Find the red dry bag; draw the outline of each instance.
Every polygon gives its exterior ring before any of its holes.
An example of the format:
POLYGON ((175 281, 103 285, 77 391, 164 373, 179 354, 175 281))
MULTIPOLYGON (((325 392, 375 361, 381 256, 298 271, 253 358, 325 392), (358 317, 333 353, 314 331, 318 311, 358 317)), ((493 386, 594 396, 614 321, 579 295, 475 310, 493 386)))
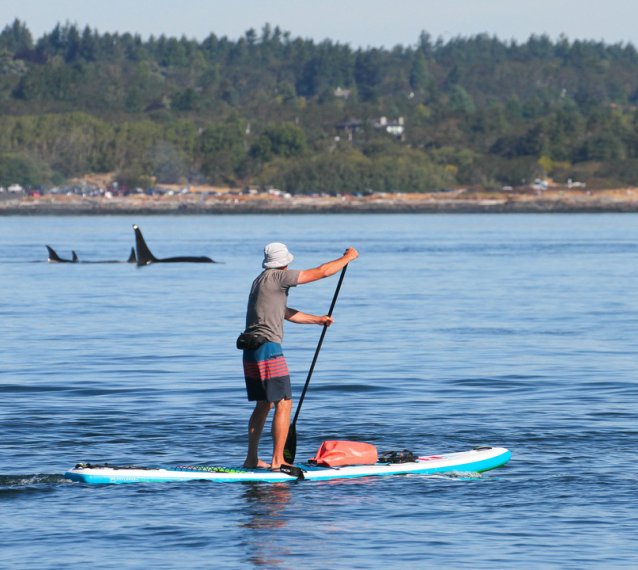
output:
POLYGON ((313 464, 331 467, 354 465, 364 465, 377 463, 378 455, 376 447, 372 444, 350 441, 324 441, 320 447, 315 457, 308 461, 313 464))

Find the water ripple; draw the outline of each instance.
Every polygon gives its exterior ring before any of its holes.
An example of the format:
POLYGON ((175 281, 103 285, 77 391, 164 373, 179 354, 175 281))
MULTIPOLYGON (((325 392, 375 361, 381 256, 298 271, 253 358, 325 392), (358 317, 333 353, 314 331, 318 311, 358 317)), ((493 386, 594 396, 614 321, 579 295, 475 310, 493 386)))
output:
MULTIPOLYGON (((0 305, 0 422, 0 499, 3 505, 3 531, 0 535, 0 566, 10 568, 56 568, 73 565, 175 568, 194 566, 290 568, 294 566, 368 568, 379 566, 481 568, 616 568, 637 566, 635 494, 638 380, 636 370, 638 315, 638 226, 635 215, 507 216, 346 216, 325 216, 87 217, 4 218, 0 227, 0 272, 5 299, 0 305), (253 405, 246 401, 240 354, 233 346, 242 327, 248 286, 258 270, 264 242, 286 240, 295 254, 296 267, 314 267, 353 242, 362 254, 348 272, 297 424, 299 461, 312 457, 324 439, 349 439, 373 443, 379 450, 410 449, 421 455, 466 449, 481 445, 503 445, 514 452, 506 468, 482 474, 381 478, 312 484, 254 485, 189 484, 89 486, 64 480, 63 471, 81 461, 155 465, 194 463, 238 465, 244 461, 247 424, 253 405), (186 265, 136 269, 125 264, 55 266, 43 262, 43 243, 52 242, 71 248, 84 244, 96 257, 113 258, 130 247, 132 221, 148 229, 159 251, 203 251, 228 263, 206 270, 186 265)), ((318 340, 319 328, 287 325, 284 345, 298 399, 318 340)), ((326 313, 334 291, 334 278, 291 290, 290 305, 315 313, 326 313)), ((270 454, 269 426, 261 446, 262 458, 270 454)))

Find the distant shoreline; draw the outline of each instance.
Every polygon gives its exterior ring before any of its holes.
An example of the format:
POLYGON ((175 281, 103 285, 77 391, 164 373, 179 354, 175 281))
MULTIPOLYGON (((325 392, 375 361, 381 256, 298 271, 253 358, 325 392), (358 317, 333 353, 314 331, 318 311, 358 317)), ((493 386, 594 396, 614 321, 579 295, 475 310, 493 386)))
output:
POLYGON ((423 194, 380 194, 369 196, 293 196, 281 197, 228 194, 209 196, 194 194, 175 196, 156 196, 136 195, 124 197, 30 196, 0 200, 0 215, 189 215, 278 214, 420 213, 638 213, 638 188, 591 191, 554 189, 540 193, 522 192, 486 192, 462 190, 423 194))

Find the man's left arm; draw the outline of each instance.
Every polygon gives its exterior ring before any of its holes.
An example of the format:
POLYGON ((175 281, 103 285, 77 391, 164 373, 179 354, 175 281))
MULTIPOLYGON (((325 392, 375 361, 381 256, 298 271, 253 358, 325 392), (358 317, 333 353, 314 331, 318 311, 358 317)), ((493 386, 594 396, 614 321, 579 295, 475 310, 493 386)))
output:
POLYGON ((332 317, 327 315, 319 316, 306 313, 287 307, 285 314, 285 319, 291 322, 299 324, 310 324, 330 326, 334 321, 332 317))

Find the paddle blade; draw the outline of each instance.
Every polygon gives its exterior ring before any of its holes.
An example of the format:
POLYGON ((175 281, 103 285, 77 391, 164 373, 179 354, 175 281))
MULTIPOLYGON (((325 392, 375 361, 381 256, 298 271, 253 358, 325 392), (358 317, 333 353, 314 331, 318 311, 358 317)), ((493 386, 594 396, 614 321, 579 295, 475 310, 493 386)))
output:
POLYGON ((286 442, 284 448, 284 458, 287 463, 292 464, 294 461, 296 453, 296 430, 294 422, 290 427, 286 442))

